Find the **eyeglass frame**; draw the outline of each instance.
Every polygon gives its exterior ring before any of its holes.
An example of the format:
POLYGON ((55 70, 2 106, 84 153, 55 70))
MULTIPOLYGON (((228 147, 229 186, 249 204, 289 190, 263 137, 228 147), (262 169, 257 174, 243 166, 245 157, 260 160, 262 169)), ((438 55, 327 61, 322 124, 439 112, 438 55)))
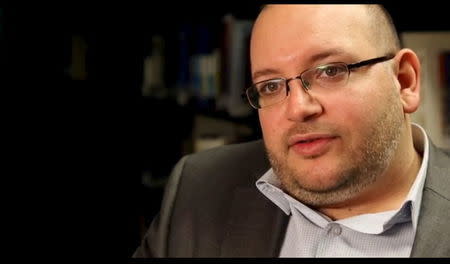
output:
POLYGON ((289 82, 296 79, 299 79, 304 90, 307 91, 312 88, 306 86, 302 77, 304 73, 316 68, 322 67, 327 65, 332 64, 340 63, 346 66, 348 74, 347 81, 351 70, 365 66, 372 65, 393 59, 395 56, 395 54, 391 53, 384 56, 374 58, 354 63, 349 64, 342 62, 332 62, 315 66, 307 69, 300 73, 298 76, 286 79, 282 77, 264 80, 253 84, 249 87, 245 89, 245 94, 249 103, 254 109, 260 109, 264 107, 257 107, 252 104, 250 97, 248 93, 249 89, 254 88, 258 84, 269 81, 274 80, 284 80, 286 89, 286 95, 283 99, 278 102, 265 106, 271 106, 281 102, 288 97, 290 89, 289 82))

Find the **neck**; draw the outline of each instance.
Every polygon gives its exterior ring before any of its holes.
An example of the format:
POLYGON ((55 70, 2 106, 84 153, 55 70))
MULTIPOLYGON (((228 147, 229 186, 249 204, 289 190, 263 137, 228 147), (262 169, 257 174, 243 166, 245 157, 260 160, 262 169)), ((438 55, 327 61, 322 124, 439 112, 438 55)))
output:
POLYGON ((327 206, 316 209, 334 220, 342 219, 362 214, 375 213, 392 210, 400 208, 416 178, 421 165, 421 157, 414 148, 411 132, 411 128, 409 128, 406 134, 409 134, 409 137, 402 137, 410 140, 404 140, 400 144, 398 149, 390 165, 381 176, 377 178, 376 182, 352 199, 338 205, 327 206))

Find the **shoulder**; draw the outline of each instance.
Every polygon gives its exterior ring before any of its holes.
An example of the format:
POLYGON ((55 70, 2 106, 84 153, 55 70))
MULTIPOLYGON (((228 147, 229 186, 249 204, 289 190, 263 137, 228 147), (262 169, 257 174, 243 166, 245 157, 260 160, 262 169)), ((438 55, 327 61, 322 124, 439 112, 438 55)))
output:
POLYGON ((429 154, 430 164, 431 166, 440 168, 445 169, 450 169, 450 150, 437 147, 433 144, 430 144, 430 150, 429 154))
POLYGON ((265 154, 264 145, 262 140, 258 140, 245 143, 227 145, 210 149, 193 154, 189 155, 188 158, 189 162, 200 164, 206 166, 213 166, 224 165, 230 163, 237 163, 245 161, 245 160, 249 162, 254 161, 258 161, 265 158, 265 154))
POLYGON ((208 178, 214 175, 216 180, 222 176, 229 178, 233 175, 241 175, 242 178, 245 174, 252 178, 256 178, 261 176, 264 172, 268 170, 270 166, 265 153, 264 144, 262 140, 258 140, 245 143, 227 145, 214 148, 193 154, 191 154, 184 158, 183 173, 183 177, 190 177, 187 175, 194 175, 198 179, 208 178))
POLYGON ((442 149, 430 144, 429 161, 427 172, 427 179, 425 185, 425 187, 430 189, 434 192, 447 200, 450 200, 450 150, 442 149))
POLYGON ((211 256, 220 253, 220 244, 225 234, 224 229, 228 222, 230 209, 237 194, 241 194, 244 189, 249 201, 264 197, 256 190, 255 182, 270 166, 266 158, 263 141, 261 140, 246 143, 229 145, 215 148, 186 156, 181 159, 173 169, 166 186, 159 216, 153 222, 146 238, 141 246, 135 253, 135 257, 152 256, 181 256, 206 255, 211 256))
MULTIPOLYGON (((448 158, 450 158, 450 149, 439 149, 444 155, 445 156, 448 158)), ((450 164, 448 164, 449 165, 450 167, 450 164)))

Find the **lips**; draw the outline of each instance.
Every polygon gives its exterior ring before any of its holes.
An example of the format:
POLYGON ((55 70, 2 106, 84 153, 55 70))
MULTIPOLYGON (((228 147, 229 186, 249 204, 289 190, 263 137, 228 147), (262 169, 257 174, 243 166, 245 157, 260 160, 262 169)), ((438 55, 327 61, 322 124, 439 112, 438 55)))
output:
POLYGON ((317 139, 310 139, 308 140, 301 140, 297 143, 308 143, 313 141, 317 139))
POLYGON ((319 156, 323 154, 330 148, 332 144, 336 139, 337 137, 333 135, 321 134, 310 134, 306 135, 296 135, 288 139, 289 148, 299 155, 307 157, 314 157, 319 156))

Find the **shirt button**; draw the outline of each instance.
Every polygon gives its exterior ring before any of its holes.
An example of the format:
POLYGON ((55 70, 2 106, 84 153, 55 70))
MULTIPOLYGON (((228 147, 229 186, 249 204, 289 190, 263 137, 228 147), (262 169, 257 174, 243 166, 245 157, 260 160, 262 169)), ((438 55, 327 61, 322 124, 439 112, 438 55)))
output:
POLYGON ((341 234, 342 230, 342 228, 337 224, 334 224, 330 225, 330 230, 329 228, 328 234, 335 235, 335 236, 339 236, 341 234))

